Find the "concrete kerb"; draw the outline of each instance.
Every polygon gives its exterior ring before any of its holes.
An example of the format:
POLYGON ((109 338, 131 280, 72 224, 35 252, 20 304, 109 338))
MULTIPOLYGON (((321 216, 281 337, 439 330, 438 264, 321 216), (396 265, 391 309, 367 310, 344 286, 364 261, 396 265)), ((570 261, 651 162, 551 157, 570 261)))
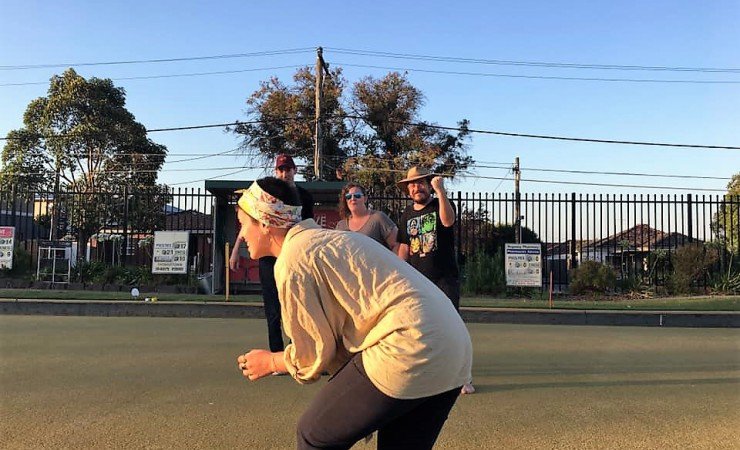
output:
MULTIPOLYGON (((463 307, 460 311, 464 320, 471 323, 553 324, 562 325, 584 325, 682 327, 734 328, 740 328, 740 312, 650 311, 565 310, 463 307)), ((105 316, 114 317, 138 316, 143 317, 234 318, 264 318, 263 305, 256 303, 217 302, 162 302, 122 301, 96 301, 0 299, 0 314, 9 315, 105 316)))

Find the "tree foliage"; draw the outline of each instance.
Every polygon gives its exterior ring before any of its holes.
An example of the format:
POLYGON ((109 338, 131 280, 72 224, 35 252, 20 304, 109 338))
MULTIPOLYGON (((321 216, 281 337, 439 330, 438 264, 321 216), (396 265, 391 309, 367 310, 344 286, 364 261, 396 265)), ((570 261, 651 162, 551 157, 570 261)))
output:
POLYGON ((713 230, 718 241, 723 243, 730 253, 736 253, 740 252, 740 172, 733 176, 727 187, 727 192, 721 205, 715 216, 712 226, 713 230))
MULTIPOLYGON (((245 123, 239 123, 231 129, 234 133, 244 136, 241 146, 247 155, 253 160, 269 166, 277 154, 286 153, 310 162, 299 171, 309 180, 315 178, 313 161, 314 157, 315 117, 315 75, 309 67, 298 69, 293 78, 294 85, 288 86, 275 77, 261 83, 260 88, 247 99, 247 113, 250 119, 245 123)), ((341 68, 330 70, 330 76, 324 78, 322 108, 325 119, 322 123, 324 140, 324 153, 327 164, 322 170, 328 180, 336 180, 333 161, 346 159, 345 149, 342 143, 347 135, 347 128, 343 118, 345 112, 341 105, 341 96, 346 82, 343 78, 341 68)))
MULTIPOLYGON (((157 175, 166 157, 166 148, 149 140, 145 129, 125 107, 125 90, 115 87, 110 79, 84 78, 69 68, 61 75, 53 76, 46 96, 31 101, 23 116, 23 128, 9 132, 7 141, 2 153, 3 170, 0 176, 0 189, 8 190, 13 184, 19 190, 67 192, 75 194, 56 197, 54 208, 69 217, 70 223, 68 231, 76 232, 81 243, 112 221, 120 225, 122 219, 115 215, 124 208, 103 207, 112 204, 107 193, 119 191, 126 186, 129 191, 161 193, 162 187, 156 185, 157 175)), ((131 210, 128 214, 146 217, 152 210, 142 211, 131 210)))
MULTIPOLYGON (((473 161, 465 152, 470 136, 467 119, 459 122, 460 130, 453 134, 420 120, 419 115, 425 100, 423 93, 409 82, 404 75, 392 72, 381 78, 366 77, 353 84, 349 92, 345 92, 346 82, 340 68, 331 71, 331 76, 325 79, 323 111, 324 160, 323 172, 326 180, 349 179, 360 182, 377 193, 395 190, 395 182, 399 180, 410 165, 419 164, 438 172, 452 176, 466 169, 473 161)), ((285 152, 306 160, 309 165, 301 172, 309 179, 313 179, 315 120, 315 76, 309 67, 297 71, 293 78, 294 85, 286 86, 275 77, 265 82, 247 99, 249 123, 239 124, 233 128, 234 133, 244 136, 242 146, 248 155, 263 162, 271 159, 278 153, 285 152)))

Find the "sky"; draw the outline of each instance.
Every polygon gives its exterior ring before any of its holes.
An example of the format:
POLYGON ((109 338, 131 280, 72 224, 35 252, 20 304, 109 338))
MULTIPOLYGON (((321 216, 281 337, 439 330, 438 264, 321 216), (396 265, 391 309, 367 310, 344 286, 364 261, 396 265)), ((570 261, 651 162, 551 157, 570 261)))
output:
MULTIPOLYGON (((46 95, 49 78, 70 66, 86 77, 110 78, 127 92, 127 109, 148 129, 225 123, 247 119, 245 100, 271 75, 288 82, 298 66, 315 65, 315 47, 323 46, 325 60, 332 67, 342 66, 349 84, 367 76, 379 78, 395 68, 407 72, 408 80, 423 92, 426 100, 419 119, 450 127, 467 118, 471 129, 523 134, 626 141, 740 147, 740 54, 736 48, 740 38, 740 1, 596 1, 364 2, 126 1, 0 1, 0 137, 22 126, 23 111, 32 99, 46 95), (336 49, 486 60, 620 66, 614 70, 450 62, 346 54, 336 49), (78 64, 182 58, 280 51, 289 49, 305 51, 273 55, 157 63, 82 65, 78 64), (624 70, 624 66, 701 69, 705 70, 624 70), (17 66, 58 64, 53 67, 20 70, 17 66), (180 75, 205 72, 237 72, 197 76, 180 75)), ((520 157, 522 193, 665 194, 721 195, 732 175, 740 171, 740 150, 607 144, 474 134, 468 152, 476 162, 469 177, 457 177, 448 188, 465 192, 510 193, 515 188, 509 166, 520 157), (553 172, 545 170, 651 174, 644 176, 553 172), (684 178, 658 177, 654 175, 678 175, 684 178)), ((167 147, 169 155, 158 180, 176 187, 203 188, 205 179, 249 180, 272 173, 271 167, 227 175, 250 162, 238 154, 216 155, 237 148, 238 137, 217 129, 149 133, 150 138, 167 147)))

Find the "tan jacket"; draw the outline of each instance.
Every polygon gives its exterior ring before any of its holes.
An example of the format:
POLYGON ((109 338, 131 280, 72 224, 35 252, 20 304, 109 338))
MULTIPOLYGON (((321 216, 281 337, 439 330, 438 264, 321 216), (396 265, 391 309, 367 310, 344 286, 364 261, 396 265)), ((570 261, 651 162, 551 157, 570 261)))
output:
POLYGON ((285 362, 290 374, 301 383, 315 382, 323 371, 335 372, 347 361, 349 354, 361 352, 368 377, 380 391, 394 398, 409 399, 431 396, 458 387, 471 380, 472 346, 467 329, 446 295, 415 269, 372 239, 359 233, 350 233, 320 228, 311 218, 294 226, 288 233, 275 266, 275 277, 280 299, 284 330, 292 341, 285 349, 285 362))

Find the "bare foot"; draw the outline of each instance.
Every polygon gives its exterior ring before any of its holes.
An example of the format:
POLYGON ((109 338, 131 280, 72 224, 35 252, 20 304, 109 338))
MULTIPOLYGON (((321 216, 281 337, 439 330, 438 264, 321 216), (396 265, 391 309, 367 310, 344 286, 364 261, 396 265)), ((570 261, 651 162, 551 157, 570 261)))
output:
POLYGON ((475 389, 472 383, 465 383, 461 389, 461 394, 473 394, 475 391, 475 389))

